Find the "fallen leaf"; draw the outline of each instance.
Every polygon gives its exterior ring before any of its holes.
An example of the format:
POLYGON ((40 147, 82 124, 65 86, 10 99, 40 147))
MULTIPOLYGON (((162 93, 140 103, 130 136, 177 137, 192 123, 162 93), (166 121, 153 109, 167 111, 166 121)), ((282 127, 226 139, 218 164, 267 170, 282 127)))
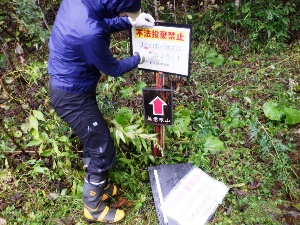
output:
POLYGON ((261 184, 260 182, 254 182, 248 186, 250 190, 253 190, 259 188, 261 184))
POLYGON ((237 196, 246 196, 247 194, 247 192, 237 189, 238 190, 233 191, 235 192, 237 196))
POLYGON ((129 201, 124 198, 120 198, 119 201, 111 205, 112 208, 119 208, 123 206, 125 206, 130 207, 132 204, 133 203, 129 201))

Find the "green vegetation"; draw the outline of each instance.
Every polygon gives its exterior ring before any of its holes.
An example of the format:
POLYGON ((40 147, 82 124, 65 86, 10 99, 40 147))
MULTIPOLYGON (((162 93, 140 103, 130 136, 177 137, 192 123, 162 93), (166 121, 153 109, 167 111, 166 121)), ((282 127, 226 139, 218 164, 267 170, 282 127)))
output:
MULTIPOLYGON (((150 186, 147 168, 154 165, 191 162, 213 177, 229 186, 230 190, 210 223, 215 225, 244 224, 286 224, 300 224, 300 171, 299 167, 300 155, 300 41, 299 1, 243 1, 239 9, 230 1, 217 1, 206 8, 196 1, 177 1, 176 5, 162 1, 157 8, 159 18, 168 22, 189 23, 193 25, 192 67, 190 79, 166 74, 166 87, 174 90, 174 126, 166 128, 165 155, 162 159, 153 157, 152 148, 156 142, 153 126, 144 125, 141 88, 156 85, 153 73, 135 70, 119 78, 104 77, 99 82, 97 99, 108 124, 118 152, 117 161, 109 177, 124 189, 124 194, 112 204, 123 207, 127 214, 124 224, 158 225, 150 186)), ((0 191, 0 218, 5 218, 8 224, 66 224, 83 225, 81 195, 83 182, 82 147, 78 139, 64 122, 56 114, 49 103, 47 65, 47 40, 59 1, 16 0, 12 1, 2 0, 0 19, 0 127, 0 191)), ((127 56, 128 32, 112 36, 112 48, 117 57, 127 56)), ((154 14, 153 2, 146 1, 143 7, 154 14)))

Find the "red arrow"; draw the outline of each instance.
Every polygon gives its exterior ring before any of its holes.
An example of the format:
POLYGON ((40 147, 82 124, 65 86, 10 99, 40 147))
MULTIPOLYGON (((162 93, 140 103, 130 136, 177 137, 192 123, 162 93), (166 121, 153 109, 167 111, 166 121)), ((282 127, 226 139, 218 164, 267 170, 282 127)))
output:
POLYGON ((153 105, 153 115, 164 115, 164 108, 163 106, 167 105, 161 98, 157 96, 157 97, 148 104, 153 105))

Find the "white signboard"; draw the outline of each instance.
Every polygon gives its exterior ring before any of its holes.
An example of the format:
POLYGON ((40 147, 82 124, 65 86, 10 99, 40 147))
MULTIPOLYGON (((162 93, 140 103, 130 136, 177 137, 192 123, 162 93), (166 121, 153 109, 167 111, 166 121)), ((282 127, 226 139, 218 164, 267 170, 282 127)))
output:
POLYGON ((153 51, 156 55, 150 62, 146 62, 138 65, 138 69, 143 69, 174 74, 189 77, 190 73, 191 44, 191 25, 181 24, 155 23, 157 24, 152 28, 133 28, 131 32, 131 50, 132 54, 135 52, 139 52, 145 49, 149 49, 153 51))
POLYGON ((202 225, 206 224, 210 217, 215 211, 219 204, 221 204, 223 199, 227 193, 229 189, 226 185, 214 179, 197 167, 193 167, 188 173, 175 187, 167 196, 163 204, 163 210, 168 216, 176 221, 180 225, 202 225))

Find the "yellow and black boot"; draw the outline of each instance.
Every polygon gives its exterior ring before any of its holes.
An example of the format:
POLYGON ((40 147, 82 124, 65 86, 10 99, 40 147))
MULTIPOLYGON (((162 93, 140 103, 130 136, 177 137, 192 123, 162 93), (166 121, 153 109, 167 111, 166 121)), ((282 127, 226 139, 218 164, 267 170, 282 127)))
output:
MULTIPOLYGON (((94 222, 115 223, 120 221, 124 218, 125 214, 123 210, 115 209, 113 209, 109 207, 104 203, 105 197, 105 187, 107 191, 107 182, 101 184, 97 186, 95 186, 85 181, 84 184, 83 192, 84 212, 84 216, 88 222, 94 222)), ((111 184, 109 184, 112 185, 114 189, 116 185, 111 184)), ((113 194, 108 194, 111 195, 113 194)))
POLYGON ((107 202, 108 202, 114 197, 120 194, 121 191, 115 184, 111 183, 107 180, 106 180, 103 186, 104 186, 104 192, 102 197, 102 201, 107 202))

